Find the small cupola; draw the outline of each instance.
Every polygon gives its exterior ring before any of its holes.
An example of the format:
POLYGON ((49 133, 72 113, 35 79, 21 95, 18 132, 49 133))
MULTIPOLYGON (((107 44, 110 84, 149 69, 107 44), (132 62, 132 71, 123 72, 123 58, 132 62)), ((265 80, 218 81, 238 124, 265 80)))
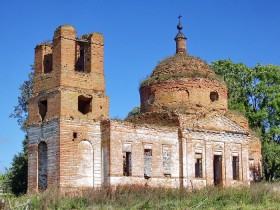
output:
POLYGON ((183 34, 181 30, 183 29, 183 25, 181 23, 181 18, 182 16, 180 15, 178 16, 179 22, 177 26, 178 32, 174 40, 176 41, 176 54, 186 54, 186 39, 187 39, 184 34, 183 34))

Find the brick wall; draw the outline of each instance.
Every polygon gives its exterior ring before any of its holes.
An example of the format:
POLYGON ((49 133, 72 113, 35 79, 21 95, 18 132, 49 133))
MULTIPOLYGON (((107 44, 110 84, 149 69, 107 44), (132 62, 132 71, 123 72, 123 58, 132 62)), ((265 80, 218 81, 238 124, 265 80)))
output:
POLYGON ((141 112, 152 112, 169 109, 181 109, 188 113, 200 111, 217 111, 221 113, 225 113, 228 109, 227 104, 227 90, 225 86, 221 84, 217 81, 212 81, 208 79, 200 78, 179 78, 153 84, 152 85, 142 86, 140 90, 141 98, 141 112), (210 92, 218 93, 218 100, 213 102, 210 98, 210 92))
POLYGON ((59 124, 58 119, 53 119, 53 120, 43 124, 44 125, 37 125, 29 126, 28 131, 28 187, 28 191, 36 191, 38 187, 38 146, 40 142, 45 142, 47 145, 47 166, 48 170, 47 175, 47 180, 48 186, 52 186, 57 187, 59 183, 59 155, 60 151, 59 146, 59 124))
POLYGON ((247 145, 248 138, 247 134, 238 133, 217 132, 193 130, 183 130, 183 146, 184 167, 184 186, 187 186, 189 188, 195 188, 203 186, 210 185, 214 184, 214 176, 213 159, 214 155, 222 155, 222 185, 225 186, 244 185, 248 185, 248 143, 247 145), (203 178, 195 178, 194 167, 195 153, 202 153, 202 162, 203 178), (232 171, 232 157, 235 155, 239 157, 239 180, 233 180, 232 171))
POLYGON ((103 127, 102 132, 102 148, 106 153, 103 170, 104 172, 105 185, 130 184, 138 184, 154 186, 176 187, 181 186, 192 188, 199 188, 208 185, 214 185, 214 172, 213 163, 214 155, 222 155, 222 181, 221 185, 226 186, 249 185, 248 174, 248 157, 249 159, 248 149, 249 133, 244 130, 222 115, 221 117, 228 131, 215 130, 191 129, 186 128, 149 125, 137 125, 130 123, 119 121, 107 121, 102 123, 103 127), (151 178, 145 179, 144 175, 145 167, 144 149, 152 149, 152 155, 151 157, 152 161, 151 178), (128 147, 131 154, 132 173, 131 176, 124 176, 123 170, 124 160, 124 156, 128 147), (202 160, 202 178, 195 178, 195 160, 196 154, 201 154, 202 160), (170 175, 164 173, 165 169, 164 165, 166 160, 166 148, 170 148, 170 163, 171 171, 170 175), (233 157, 238 157, 238 180, 233 180, 233 157))
POLYGON ((92 186, 96 187, 101 186, 101 140, 100 121, 98 122, 88 121, 76 119, 61 119, 60 124, 60 131, 61 129, 60 138, 60 186, 62 189, 73 188, 91 187, 92 186), (80 164, 85 164, 85 161, 88 161, 88 165, 92 165, 92 169, 87 168, 87 170, 83 171, 88 173, 83 176, 87 177, 84 182, 78 179, 81 175, 80 164), (81 149, 83 144, 85 145, 89 145, 93 148, 91 152, 88 147, 84 147, 86 148, 84 152, 91 154, 88 158, 82 159, 81 154, 84 151, 78 151, 81 149), (73 133, 77 133, 77 138, 74 138, 73 133), (92 182, 89 181, 90 177, 91 177, 92 182), (85 140, 87 143, 83 143, 85 140), (89 173, 93 172, 93 174, 89 173))
POLYGON ((162 127, 149 125, 133 125, 135 124, 119 121, 110 121, 107 125, 107 139, 109 142, 109 148, 107 143, 107 149, 109 152, 108 162, 110 166, 108 172, 109 180, 105 183, 110 185, 127 184, 139 184, 152 186, 179 187, 179 166, 178 161, 179 157, 178 136, 178 132, 177 128, 162 127), (132 172, 131 176, 123 176, 123 157, 125 150, 125 145, 130 145, 132 168, 132 172), (169 178, 164 175, 163 158, 163 150, 165 146, 171 148, 171 173, 169 178), (152 175, 148 180, 144 178, 144 149, 152 149, 151 163, 152 167, 151 171, 152 175))

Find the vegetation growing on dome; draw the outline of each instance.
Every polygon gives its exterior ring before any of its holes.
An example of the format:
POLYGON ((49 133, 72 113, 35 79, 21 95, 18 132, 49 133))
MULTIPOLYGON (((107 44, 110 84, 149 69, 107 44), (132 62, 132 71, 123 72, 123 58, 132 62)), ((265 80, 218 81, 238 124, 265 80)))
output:
POLYGON ((176 54, 174 55, 166 58, 161 61, 155 68, 152 74, 151 75, 152 77, 158 75, 166 75, 180 73, 193 73, 197 72, 203 74, 209 74, 214 76, 215 74, 214 72, 208 64, 204 61, 199 58, 186 54, 176 54))
POLYGON ((223 80, 218 76, 217 75, 205 74, 198 72, 191 72, 189 73, 177 73, 168 75, 162 74, 164 75, 159 75, 148 77, 142 81, 140 83, 140 88, 143 86, 145 86, 153 84, 160 82, 166 81, 171 79, 184 78, 204 78, 212 80, 215 80, 220 82, 224 84, 223 80))
POLYGON ((141 110, 140 106, 136 106, 138 107, 134 107, 128 114, 126 118, 128 118, 135 115, 139 114, 141 111, 141 110))
POLYGON ((148 77, 140 83, 140 87, 148 85, 155 83, 177 78, 206 78, 212 80, 216 80, 224 84, 222 79, 218 76, 217 76, 208 63, 207 63, 199 58, 186 54, 176 54, 166 58, 159 62, 153 71, 150 77, 148 77))

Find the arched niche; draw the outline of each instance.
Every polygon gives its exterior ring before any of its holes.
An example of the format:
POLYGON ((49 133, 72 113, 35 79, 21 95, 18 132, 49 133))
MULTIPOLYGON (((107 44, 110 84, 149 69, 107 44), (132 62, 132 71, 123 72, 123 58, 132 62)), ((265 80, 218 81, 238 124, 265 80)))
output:
POLYGON ((77 186, 80 187, 93 187, 93 148, 90 142, 86 140, 82 140, 78 145, 77 162, 77 186))
POLYGON ((178 90, 174 92, 174 94, 179 103, 184 103, 189 100, 189 92, 188 90, 184 88, 182 88, 178 89, 178 90))
POLYGON ((47 183, 48 175, 48 159, 47 150, 47 146, 46 142, 43 142, 43 141, 39 143, 38 148, 38 188, 39 190, 43 190, 47 189, 48 181, 47 183))

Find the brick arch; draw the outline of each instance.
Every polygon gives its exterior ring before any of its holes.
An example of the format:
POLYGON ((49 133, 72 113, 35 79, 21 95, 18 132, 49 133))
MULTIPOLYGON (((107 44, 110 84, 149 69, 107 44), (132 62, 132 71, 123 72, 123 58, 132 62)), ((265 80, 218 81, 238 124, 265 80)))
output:
POLYGON ((94 159, 93 147, 91 143, 87 140, 81 140, 78 145, 77 160, 77 187, 93 187, 93 180, 94 164, 93 157, 94 159))
POLYGON ((173 95, 174 93, 175 98, 178 102, 179 103, 184 103, 188 101, 189 99, 189 91, 185 88, 179 88, 181 89, 176 89, 178 90, 174 91, 173 95))
POLYGON ((39 190, 43 190, 47 189, 48 181, 48 156, 47 145, 45 141, 41 141, 38 145, 38 188, 39 190))

